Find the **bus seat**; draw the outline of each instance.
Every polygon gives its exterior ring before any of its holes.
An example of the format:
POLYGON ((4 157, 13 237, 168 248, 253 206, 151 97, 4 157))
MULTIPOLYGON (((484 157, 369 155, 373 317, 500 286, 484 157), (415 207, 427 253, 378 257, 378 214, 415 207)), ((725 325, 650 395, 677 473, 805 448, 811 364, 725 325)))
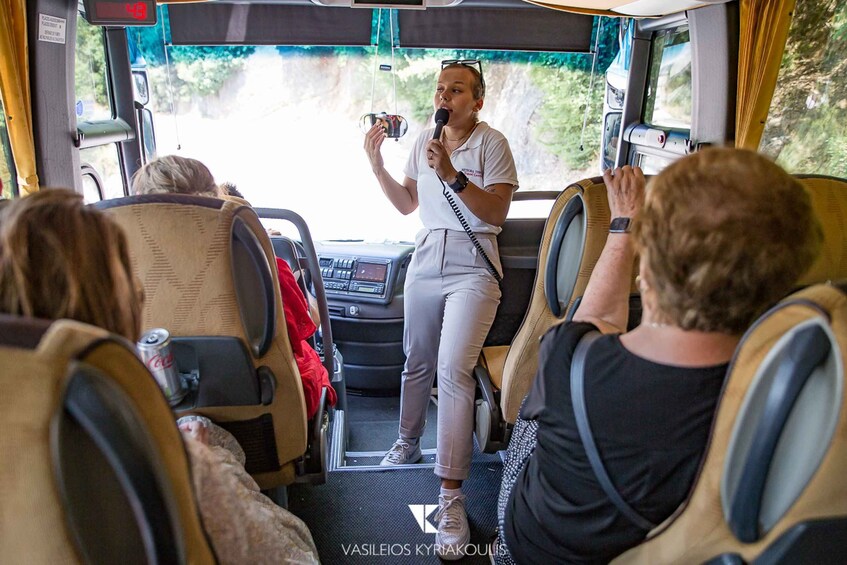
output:
MULTIPOLYGON (((274 235, 271 240, 273 250, 276 256, 284 260, 292 271, 302 292, 307 300, 311 314, 314 320, 319 321, 320 317, 316 299, 309 290, 311 283, 311 274, 301 258, 306 256, 301 244, 287 237, 274 235)), ((245 199, 230 195, 222 195, 221 199, 252 207, 250 203, 245 199)))
POLYGON ((591 273, 605 244, 610 216, 605 185, 601 177, 596 177, 574 183, 567 187, 555 201, 545 225, 539 250, 537 273, 526 315, 510 346, 484 347, 474 374, 481 391, 481 398, 477 402, 475 431, 479 445, 486 453, 506 448, 510 426, 515 422, 521 402, 529 390, 537 369, 540 338, 549 328, 565 320, 577 299, 582 296, 591 273))
POLYGON ((96 204, 127 232, 133 269, 144 285, 143 329, 163 327, 174 337, 176 362, 182 374, 198 370, 197 390, 174 408, 178 413, 190 412, 205 415, 232 433, 244 449, 247 457, 246 468, 263 490, 292 483, 302 473, 308 438, 306 407, 300 378, 286 330, 274 254, 270 241, 254 210, 241 201, 169 194, 137 195, 96 204))
POLYGON ((847 550, 847 501, 847 413, 845 409, 844 361, 847 350, 847 295, 844 288, 820 283, 792 294, 761 317, 745 335, 737 349, 717 409, 705 458, 690 496, 685 504, 644 542, 615 559, 613 564, 646 563, 841 563, 847 550))
POLYGON ((801 279, 798 284, 802 287, 817 283, 839 280, 847 276, 847 180, 832 177, 811 175, 795 175, 809 192, 813 207, 823 229, 824 239, 821 253, 810 269, 801 279))
POLYGON ((25 563, 215 563, 214 553, 203 529, 192 488, 189 465, 183 443, 169 407, 159 387, 126 341, 98 328, 70 320, 48 321, 0 314, 0 487, 3 509, 0 515, 0 553, 5 561, 25 563))
POLYGON ((312 274, 305 263, 305 251, 300 243, 283 236, 275 236, 270 239, 275 255, 286 262, 291 270, 299 287, 305 298, 309 309, 310 315, 317 325, 319 325, 320 318, 317 300, 310 290, 312 282, 311 281, 312 274))

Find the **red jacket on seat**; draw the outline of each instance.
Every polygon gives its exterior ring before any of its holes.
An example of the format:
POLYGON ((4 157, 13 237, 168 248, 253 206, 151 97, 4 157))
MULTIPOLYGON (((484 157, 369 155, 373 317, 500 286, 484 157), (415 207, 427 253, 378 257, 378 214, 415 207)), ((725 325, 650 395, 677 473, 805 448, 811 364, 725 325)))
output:
POLYGON ((329 405, 334 406, 337 400, 336 394, 330 383, 328 374, 317 353, 305 340, 312 336, 317 329, 309 314, 307 302, 288 264, 280 258, 276 258, 283 307, 289 339, 300 372, 306 404, 308 418, 311 419, 317 411, 322 389, 326 387, 328 392, 327 396, 329 405))

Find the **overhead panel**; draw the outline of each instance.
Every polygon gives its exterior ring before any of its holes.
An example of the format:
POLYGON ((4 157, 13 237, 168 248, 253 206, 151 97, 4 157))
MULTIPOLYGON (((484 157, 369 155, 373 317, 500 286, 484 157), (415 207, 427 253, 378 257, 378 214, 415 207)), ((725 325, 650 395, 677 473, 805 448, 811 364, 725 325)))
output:
POLYGON ((309 5, 262 4, 253 3, 227 4, 209 2, 199 3, 173 4, 168 5, 172 44, 177 45, 314 45, 337 46, 366 46, 371 44, 372 10, 325 8, 309 5))
POLYGON ((435 48, 460 49, 503 50, 506 43, 509 50, 567 52, 589 52, 591 47, 593 16, 548 10, 528 5, 517 8, 487 8, 466 6, 461 4, 455 7, 434 9, 423 11, 399 11, 399 46, 409 48, 435 48))
POLYGON ((725 3, 730 0, 524 0, 530 3, 543 7, 579 13, 613 16, 648 17, 658 17, 701 7, 711 4, 725 3))

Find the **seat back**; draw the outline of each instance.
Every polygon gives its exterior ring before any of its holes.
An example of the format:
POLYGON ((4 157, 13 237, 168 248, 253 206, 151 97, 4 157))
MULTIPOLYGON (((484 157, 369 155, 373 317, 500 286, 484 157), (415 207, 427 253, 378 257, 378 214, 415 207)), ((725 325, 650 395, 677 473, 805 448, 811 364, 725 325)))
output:
MULTIPOLYGON (((704 462, 690 497, 685 506, 649 540, 618 557, 614 563, 700 563, 721 555, 731 556, 727 562, 749 562, 784 543, 783 535, 795 531, 795 527, 824 519, 847 518, 847 476, 843 473, 847 462, 847 411, 845 407, 844 360, 847 349, 847 296, 843 290, 830 285, 815 285, 791 295, 759 319, 744 337, 732 363, 719 404, 704 462)), ((834 542, 843 558, 845 541, 834 538, 834 542)))
POLYGON ((574 303, 584 292, 592 271, 606 242, 610 217, 605 184, 600 176, 575 183, 566 188, 554 203, 544 229, 539 251, 537 273, 526 315, 505 356, 500 383, 500 406, 505 422, 514 423, 521 403, 530 388, 538 367, 539 338, 555 324, 562 322, 574 303))
POLYGON ((223 200, 183 195, 158 194, 136 196, 97 203, 99 207, 124 228, 128 238, 133 269, 144 285, 143 328, 164 327, 175 337, 178 366, 193 358, 192 367, 179 367, 182 372, 199 369, 199 391, 175 408, 208 416, 235 435, 247 454, 247 469, 263 489, 290 483, 295 480, 295 461, 305 453, 307 442, 307 418, 302 386, 285 327, 278 277, 271 243, 254 210, 238 199, 223 200), (240 343, 248 366, 238 365, 232 355, 222 355, 223 348, 207 338, 228 339, 240 343), (221 365, 230 361, 236 364, 224 374, 219 374, 221 365))
POLYGON ((798 284, 802 287, 827 281, 839 280, 847 275, 847 180, 832 177, 813 175, 797 175, 798 180, 805 186, 809 193, 813 207, 823 229, 824 238, 821 253, 810 269, 801 279, 798 284))
POLYGON ((187 457, 170 409, 158 385, 127 344, 101 329, 66 320, 51 322, 0 315, 0 482, 4 507, 0 519, 0 556, 11 562, 215 563, 214 555, 201 525, 192 489, 187 457))

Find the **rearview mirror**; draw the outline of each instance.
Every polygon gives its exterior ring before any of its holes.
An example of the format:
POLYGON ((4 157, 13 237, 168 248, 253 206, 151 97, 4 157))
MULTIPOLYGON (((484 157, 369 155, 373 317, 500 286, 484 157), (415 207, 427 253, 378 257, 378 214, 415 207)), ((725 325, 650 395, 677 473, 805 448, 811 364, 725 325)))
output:
POLYGON ((146 106, 149 102, 149 84, 146 70, 132 70, 133 84, 134 100, 142 106, 146 106))
POLYGON ((152 112, 146 108, 141 108, 138 113, 139 119, 140 143, 143 154, 143 162, 147 163, 154 159, 156 155, 156 146, 152 112))
POLYGON ((601 170, 612 169, 615 165, 619 142, 622 117, 622 113, 618 112, 612 112, 605 115, 602 139, 601 170))

